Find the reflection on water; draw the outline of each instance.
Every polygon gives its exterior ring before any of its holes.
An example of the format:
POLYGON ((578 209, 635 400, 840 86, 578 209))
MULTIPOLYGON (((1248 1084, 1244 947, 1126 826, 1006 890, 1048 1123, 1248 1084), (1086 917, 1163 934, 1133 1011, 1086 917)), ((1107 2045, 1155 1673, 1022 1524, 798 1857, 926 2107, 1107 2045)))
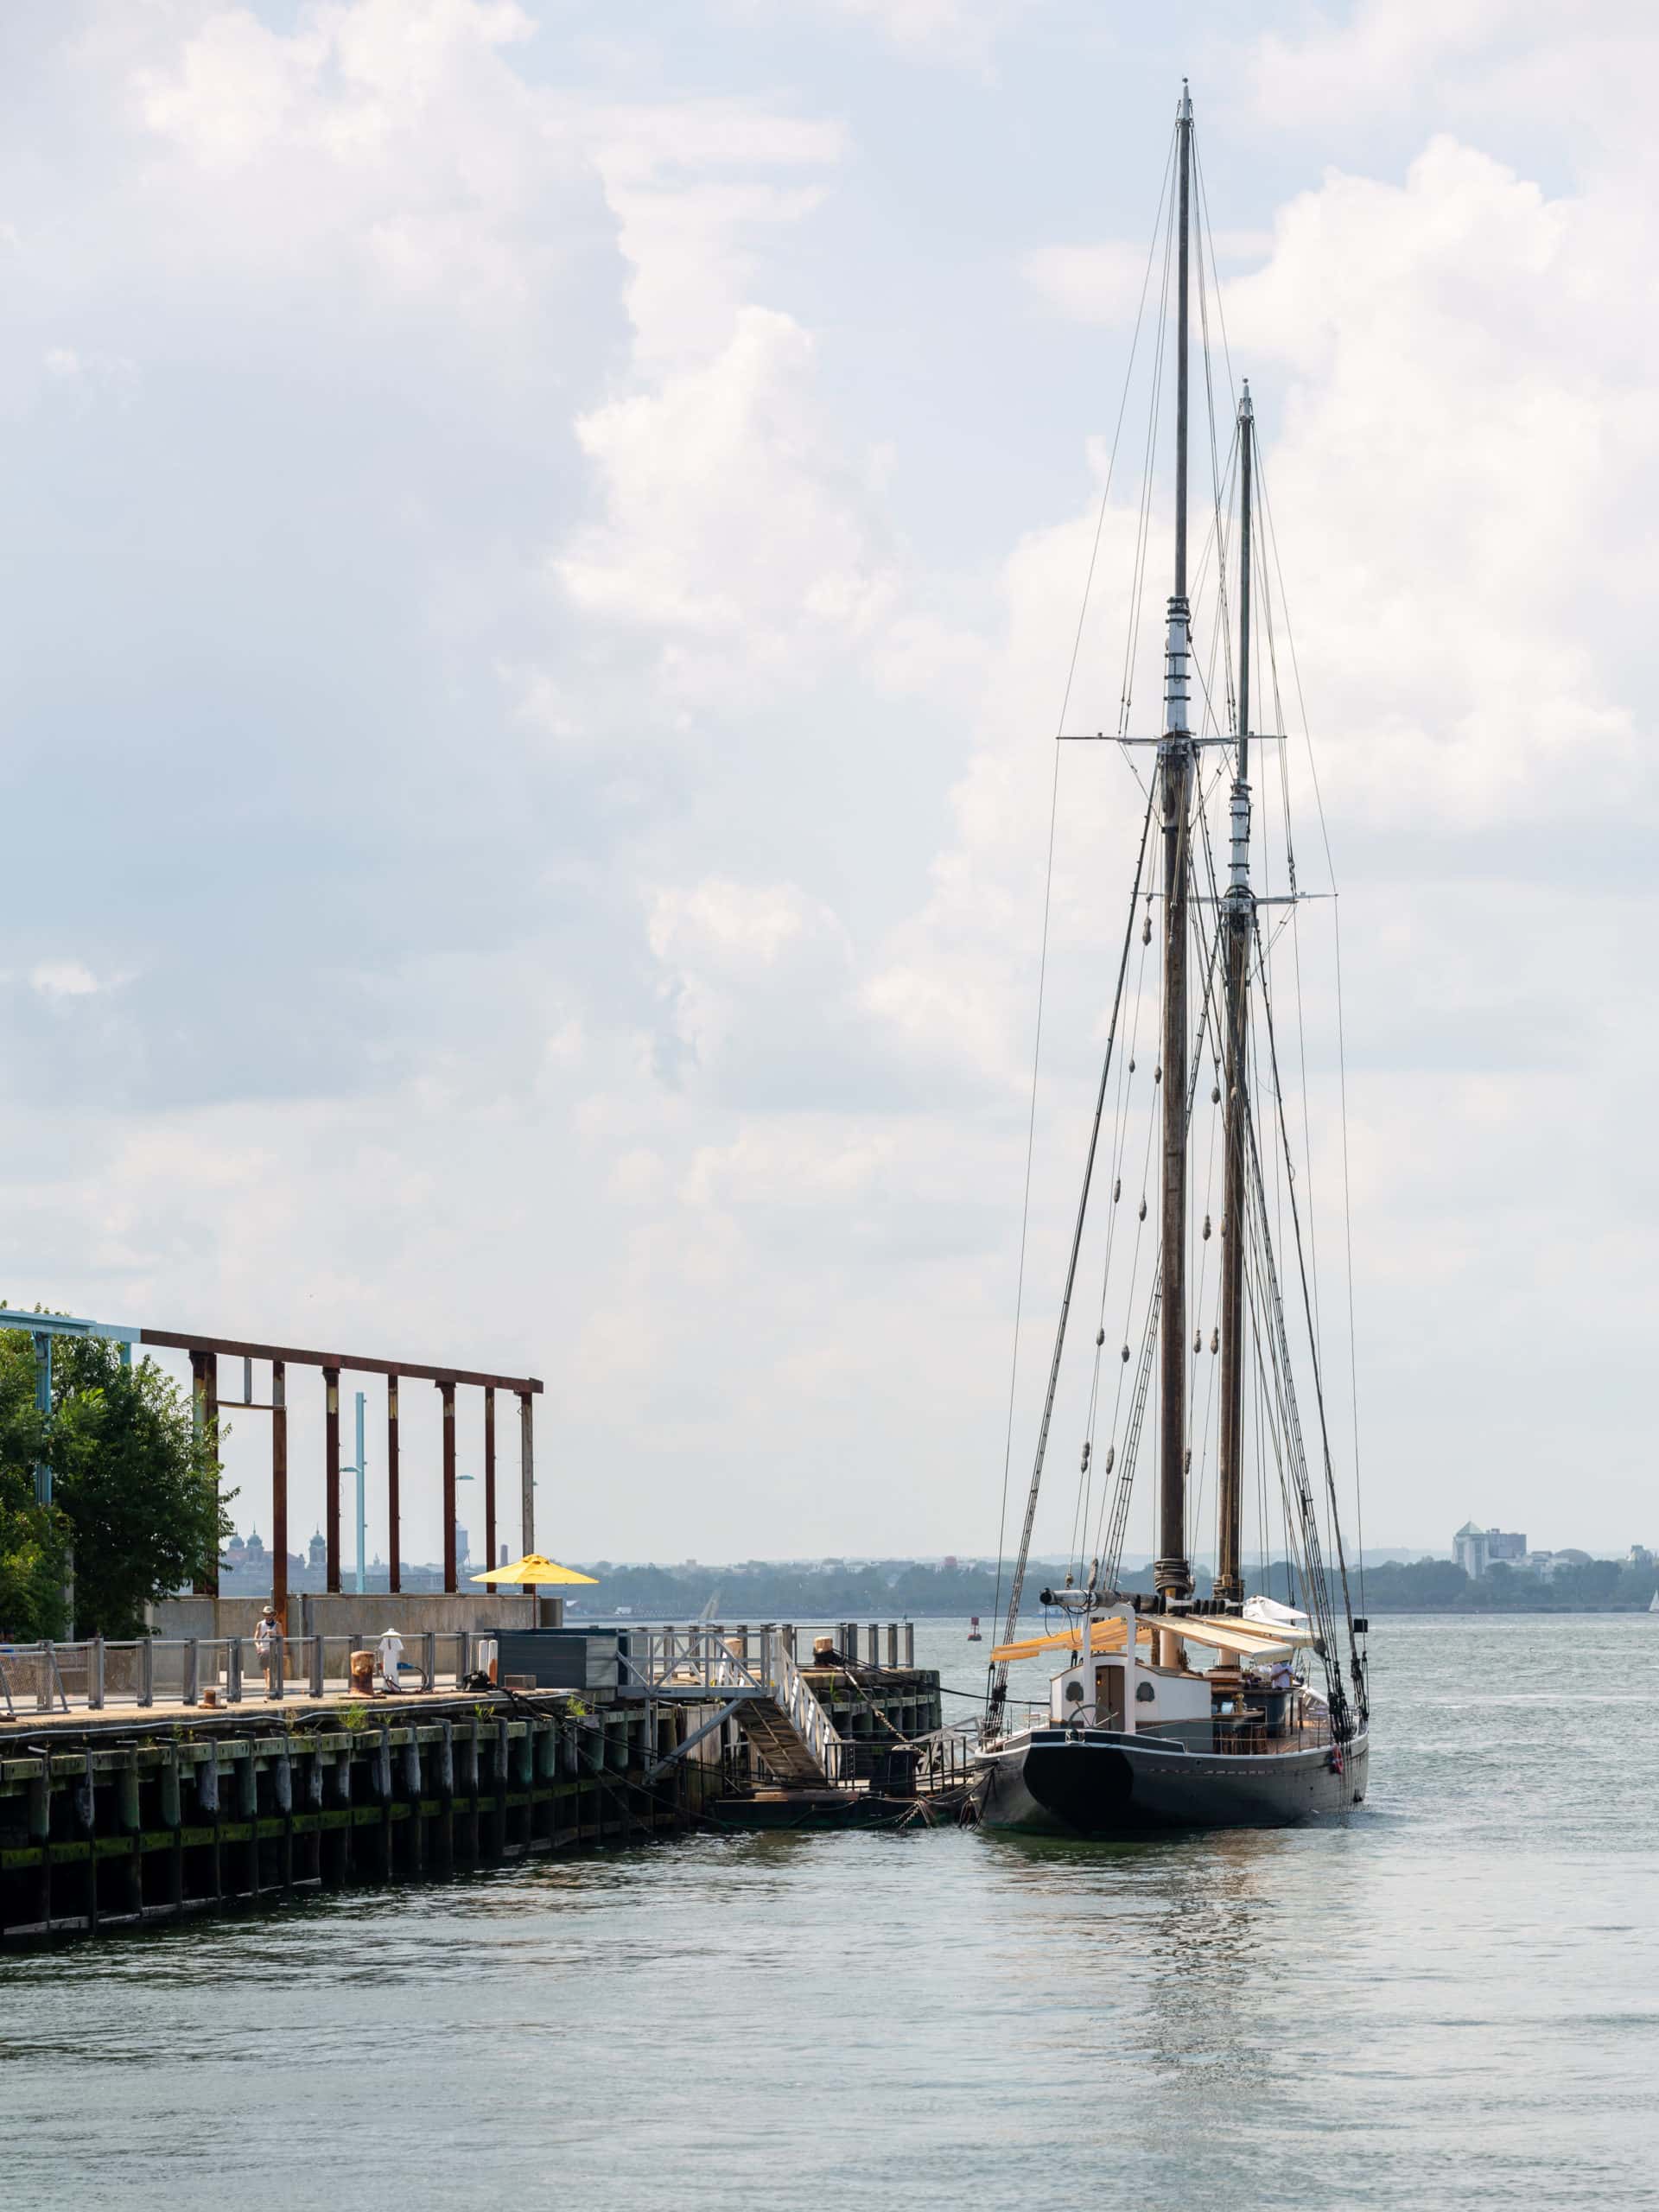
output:
MULTIPOLYGON (((1659 1691, 1659 1621, 1597 1621, 1598 1696, 1576 1694, 1584 1623, 1386 1621, 1375 1645, 1378 1721, 1368 1805, 1328 1827, 1104 1845, 942 1829, 882 1836, 715 1835, 668 1848, 511 1870, 439 1888, 334 1895, 270 1917, 204 1923, 0 1965, 0 2089, 8 2206, 207 2212, 251 2194, 415 2212, 550 2196, 626 2207, 815 2203, 882 2208, 1223 2198, 1233 2208, 1647 2205, 1649 2107, 1659 2042, 1655 1759, 1630 1708, 1659 1691)), ((919 1632, 918 1654, 971 1686, 957 1623, 919 1632)))

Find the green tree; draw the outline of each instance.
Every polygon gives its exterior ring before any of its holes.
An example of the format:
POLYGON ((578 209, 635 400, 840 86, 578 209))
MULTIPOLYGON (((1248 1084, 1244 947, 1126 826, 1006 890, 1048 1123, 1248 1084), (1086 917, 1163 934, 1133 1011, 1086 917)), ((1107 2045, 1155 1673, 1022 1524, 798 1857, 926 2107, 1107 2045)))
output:
POLYGON ((31 1338, 16 1332, 0 1330, 0 1631, 22 1640, 60 1633, 64 1624, 62 1589, 67 1556, 67 1531, 60 1515, 37 1503, 33 1469, 45 1457, 47 1429, 35 1404, 35 1363, 31 1338))
POLYGON ((54 1345, 54 1411, 48 1438, 34 1408, 35 1359, 32 1341, 24 1332, 0 1331, 0 1620, 17 1637, 64 1633, 62 1586, 68 1548, 73 1546, 76 1632, 120 1637, 140 1633, 145 1605, 210 1573, 232 1524, 218 1491, 218 1468, 205 1440, 197 1438, 187 1395, 150 1360, 124 1367, 114 1343, 60 1337, 54 1345), (48 1510, 35 1503, 32 1465, 43 1456, 54 1470, 54 1503, 48 1510))

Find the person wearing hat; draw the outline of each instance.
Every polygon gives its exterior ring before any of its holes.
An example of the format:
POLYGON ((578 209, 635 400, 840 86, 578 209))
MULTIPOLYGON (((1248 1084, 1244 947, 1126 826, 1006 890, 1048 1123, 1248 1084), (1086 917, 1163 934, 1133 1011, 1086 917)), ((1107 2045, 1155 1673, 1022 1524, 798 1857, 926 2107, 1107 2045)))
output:
POLYGON ((256 1652, 264 1675, 267 1695, 274 1699, 277 1696, 276 1673, 282 1634, 273 1603, 268 1602, 256 1627, 254 1637, 256 1652))

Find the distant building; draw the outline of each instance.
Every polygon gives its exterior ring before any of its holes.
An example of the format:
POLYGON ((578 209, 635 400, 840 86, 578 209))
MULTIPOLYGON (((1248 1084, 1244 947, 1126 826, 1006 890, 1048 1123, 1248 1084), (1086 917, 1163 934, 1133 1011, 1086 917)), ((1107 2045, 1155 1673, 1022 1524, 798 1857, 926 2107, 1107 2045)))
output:
POLYGON ((1656 1564, 1656 1554, 1650 1548, 1639 1544, 1632 1544, 1627 1556, 1626 1564, 1631 1567, 1645 1570, 1652 1569, 1656 1564))
POLYGON ((1499 1561, 1516 1563, 1525 1560, 1529 1551, 1525 1534, 1484 1529, 1471 1522, 1458 1531, 1453 1539, 1452 1560, 1472 1579, 1483 1579, 1490 1566, 1499 1561))

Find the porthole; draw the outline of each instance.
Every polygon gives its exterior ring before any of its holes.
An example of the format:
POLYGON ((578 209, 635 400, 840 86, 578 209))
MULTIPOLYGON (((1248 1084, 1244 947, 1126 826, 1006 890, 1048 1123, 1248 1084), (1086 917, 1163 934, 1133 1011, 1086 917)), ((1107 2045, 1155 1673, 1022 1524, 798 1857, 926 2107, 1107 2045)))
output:
POLYGON ((1149 1681, 1143 1681, 1137 1687, 1135 1695, 1137 1703, 1152 1703, 1155 1698, 1155 1691, 1154 1684, 1149 1681))

